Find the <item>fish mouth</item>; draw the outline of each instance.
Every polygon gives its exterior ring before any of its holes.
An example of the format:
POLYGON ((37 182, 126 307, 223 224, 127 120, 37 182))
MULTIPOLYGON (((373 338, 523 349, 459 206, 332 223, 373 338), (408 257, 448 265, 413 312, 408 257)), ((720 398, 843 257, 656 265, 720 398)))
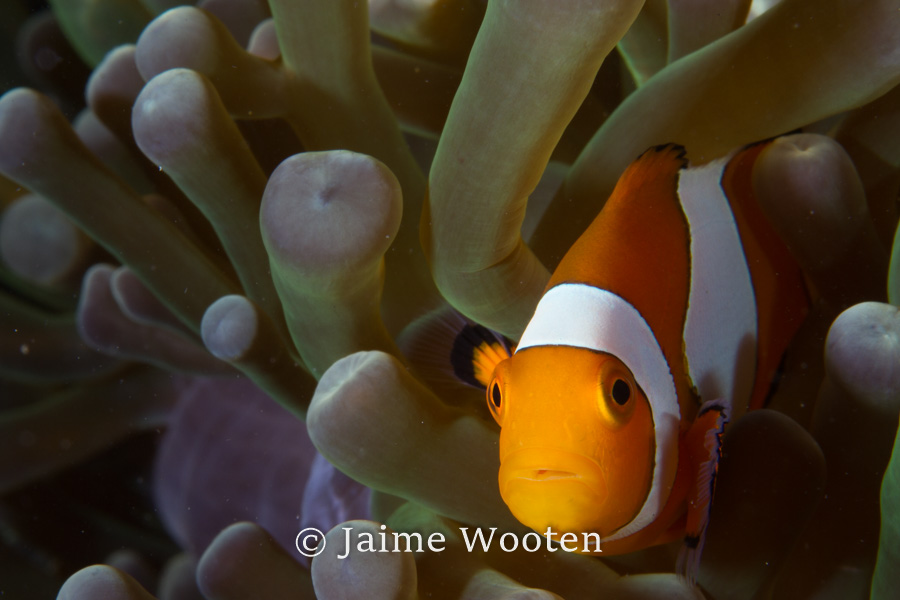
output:
POLYGON ((568 479, 577 479, 578 476, 573 472, 553 469, 531 469, 527 470, 520 470, 513 476, 524 479, 529 479, 535 481, 544 481, 568 479))
POLYGON ((502 457, 499 478, 501 496, 513 514, 523 523, 541 532, 549 527, 558 532, 588 530, 593 523, 594 517, 609 495, 605 478, 599 465, 589 457, 563 450, 547 448, 524 448, 502 457))
POLYGON ((537 482, 576 481, 583 484, 598 494, 606 495, 606 484, 600 466, 593 460, 580 454, 553 448, 525 448, 511 453, 502 459, 499 476, 501 482, 505 481, 520 480, 537 482))

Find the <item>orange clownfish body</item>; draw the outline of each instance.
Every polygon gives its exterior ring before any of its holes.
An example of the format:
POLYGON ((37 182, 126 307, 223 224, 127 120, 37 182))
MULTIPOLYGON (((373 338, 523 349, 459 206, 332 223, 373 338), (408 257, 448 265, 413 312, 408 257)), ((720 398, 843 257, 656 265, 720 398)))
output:
POLYGON ((764 143, 703 166, 688 169, 682 148, 671 145, 650 149, 626 170, 604 209, 559 264, 514 353, 497 364, 486 383, 488 405, 501 428, 499 485, 503 499, 520 522, 540 532, 594 534, 603 555, 624 553, 683 537, 687 545, 679 570, 695 572, 706 524, 724 423, 763 403, 783 353, 805 315, 809 302, 802 274, 753 201, 750 184, 751 168, 764 143))

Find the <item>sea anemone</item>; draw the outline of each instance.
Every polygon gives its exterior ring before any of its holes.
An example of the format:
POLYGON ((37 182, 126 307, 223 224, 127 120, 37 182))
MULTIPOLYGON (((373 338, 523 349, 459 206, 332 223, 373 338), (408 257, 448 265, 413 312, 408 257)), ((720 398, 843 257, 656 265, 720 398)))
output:
POLYGON ((1 33, 5 93, 0 99, 0 559, 0 593, 11 597, 110 598, 590 598, 889 597, 900 581, 900 546, 897 430, 900 401, 900 242, 894 240, 900 180, 900 11, 888 0, 697 1, 483 0, 201 0, 196 8, 176 0, 11 0, 1 33), (767 405, 731 424, 726 434, 709 531, 696 584, 674 573, 677 543, 604 559, 561 552, 472 548, 469 534, 477 528, 512 541, 531 539, 504 504, 497 489, 498 435, 481 393, 454 380, 445 347, 464 318, 514 340, 522 333, 558 261, 603 206, 625 167, 649 146, 675 142, 699 165, 759 140, 770 140, 746 184, 803 271, 814 302, 789 350, 767 405), (388 544, 381 553, 350 542, 350 533, 388 544), (315 529, 323 535, 304 545, 297 533, 315 529), (404 553, 398 542, 426 544, 404 553))

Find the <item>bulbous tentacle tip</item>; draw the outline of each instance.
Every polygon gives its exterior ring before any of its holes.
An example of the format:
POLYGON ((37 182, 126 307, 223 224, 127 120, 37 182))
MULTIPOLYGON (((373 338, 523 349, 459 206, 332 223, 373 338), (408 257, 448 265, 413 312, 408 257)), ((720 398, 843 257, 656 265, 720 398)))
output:
MULTIPOLYGON (((287 73, 281 66, 246 51, 235 39, 227 26, 212 14, 194 7, 179 7, 166 12, 151 23, 138 41, 135 54, 137 68, 144 80, 148 81, 169 70, 185 68, 207 77, 214 84, 231 114, 254 119, 279 116, 284 116, 292 102, 285 97, 287 88, 297 82, 290 82, 287 73)), ((258 22, 262 15, 256 13, 240 26, 246 28, 258 22)))
POLYGON ((199 588, 205 597, 223 600, 237 600, 250 597, 269 598, 287 598, 310 599, 314 598, 308 571, 291 556, 259 525, 249 522, 238 522, 222 530, 205 551, 197 566, 196 577, 199 588))
POLYGON ((259 23, 255 28, 251 35, 247 45, 247 50, 249 54, 253 55, 266 60, 274 61, 280 58, 281 53, 278 44, 274 20, 270 18, 259 23))
POLYGON ((135 102, 132 112, 132 126, 136 140, 142 152, 155 163, 167 165, 196 153, 197 146, 210 138, 222 117, 227 117, 215 90, 206 78, 198 72, 184 68, 173 68, 154 77, 146 84, 135 102))
POLYGON ((107 565, 131 577, 141 585, 144 589, 157 592, 156 587, 157 572, 155 568, 146 558, 136 551, 128 548, 120 548, 105 557, 103 564, 107 565))
POLYGON ((190 329, 172 313, 170 309, 154 294, 150 291, 133 270, 126 266, 120 266, 113 271, 109 281, 112 294, 117 304, 126 316, 132 321, 138 324, 165 328, 188 335, 192 333, 190 329))
POLYGON ((413 600, 417 597, 417 572, 413 553, 403 549, 402 542, 396 542, 393 530, 372 521, 356 520, 339 524, 327 533, 317 550, 322 550, 312 561, 311 571, 313 584, 318 598, 325 600, 340 600, 367 597, 397 600, 413 600), (359 547, 367 539, 371 539, 379 550, 383 539, 387 552, 370 552, 359 547))
POLYGON ((69 138, 74 140, 74 135, 57 107, 47 97, 32 89, 19 87, 6 92, 0 99, 0 138, 4 143, 0 145, 0 172, 10 178, 17 181, 34 171, 34 162, 46 162, 41 158, 49 153, 48 149, 58 146, 67 129, 69 138))
POLYGON ((864 192, 857 173, 846 151, 830 137, 816 134, 796 134, 777 138, 762 151, 753 170, 753 186, 766 213, 772 218, 806 267, 817 270, 834 259, 853 238, 868 216, 864 192))
POLYGON ((865 191, 853 161, 843 147, 830 137, 817 134, 795 134, 777 138, 762 150, 753 168, 752 187, 760 206, 790 250, 797 261, 813 282, 817 294, 838 310, 866 299, 882 299, 884 294, 887 265, 887 255, 880 243, 867 205, 865 191))
POLYGON ((900 308, 880 302, 865 302, 853 306, 841 313, 832 325, 826 341, 825 354, 828 373, 857 400, 866 404, 877 410, 896 415, 900 407, 900 350, 900 308))
POLYGON ((93 565, 80 570, 67 579, 57 595, 57 600, 94 600, 100 598, 108 600, 156 600, 138 582, 128 575, 112 567, 105 565, 93 565))
POLYGON ((399 228, 402 212, 402 193, 396 177, 383 163, 369 156, 345 150, 322 152, 309 152, 292 156, 280 164, 268 182, 262 203, 260 221, 270 256, 289 263, 310 277, 331 279, 335 274, 345 278, 356 270, 366 269, 379 262, 391 244, 399 228))
POLYGON ((240 295, 227 295, 213 302, 205 312, 201 324, 201 337, 208 351, 214 356, 238 368, 253 380, 259 387, 300 418, 304 417, 316 383, 289 347, 268 314, 249 299, 240 295))
POLYGON ((312 399, 307 422, 311 423, 319 417, 320 411, 328 411, 327 406, 341 397, 362 378, 367 381, 391 381, 395 376, 392 370, 403 367, 390 355, 381 351, 361 351, 346 356, 333 363, 325 372, 319 381, 312 399))
POLYGON ((84 277, 76 316, 78 330, 85 343, 99 352, 115 357, 142 362, 181 372, 209 374, 219 374, 230 371, 228 367, 212 357, 190 337, 172 329, 144 324, 131 320, 116 299, 111 282, 115 268, 106 264, 96 264, 87 271, 84 277))
POLYGON ((3 213, 0 222, 0 256, 5 264, 15 273, 27 280, 40 285, 70 287, 74 279, 78 279, 86 266, 92 244, 91 240, 84 235, 64 213, 43 198, 35 195, 25 195, 11 203, 3 213))
POLYGON ((158 579, 156 593, 159 598, 175 600, 196 600, 203 597, 198 587, 196 580, 197 559, 188 553, 184 552, 174 556, 166 562, 158 579))
POLYGON ((367 155, 342 150, 299 154, 286 159, 272 174, 265 189, 259 215, 260 227, 274 282, 284 309, 292 339, 311 371, 318 376, 339 358, 360 350, 381 349, 400 356, 381 319, 380 312, 381 296, 386 270, 385 255, 397 235, 402 212, 402 197, 399 182, 384 164, 367 155))
POLYGON ((700 588, 685 578, 674 574, 640 574, 632 576, 624 576, 619 579, 614 588, 622 595, 617 597, 630 598, 678 600, 702 600, 706 598, 700 588))
POLYGON ((117 47, 109 53, 91 74, 85 92, 87 103, 98 114, 115 119, 128 116, 135 97, 144 85, 144 81, 137 69, 135 58, 136 47, 131 44, 117 47))
POLYGON ((248 2, 235 2, 231 0, 202 0, 196 4, 201 9, 214 15, 228 30, 234 38, 237 44, 241 46, 246 46, 255 29, 260 22, 271 16, 267 1, 256 0, 248 2))
POLYGON ((201 335, 204 343, 209 351, 215 356, 223 360, 237 360, 245 354, 256 338, 259 326, 256 310, 248 299, 239 295, 230 295, 219 299, 210 306, 204 314, 201 324, 201 335))
POLYGON ((751 598, 788 559, 788 552, 813 515, 826 481, 826 463, 822 450, 807 430, 788 416, 769 408, 750 412, 730 426, 723 442, 724 453, 718 476, 706 547, 699 571, 699 583, 714 597, 751 598))
POLYGON ((214 26, 214 21, 200 9, 188 6, 181 6, 169 10, 158 17, 147 26, 138 39, 136 50, 136 63, 141 76, 148 81, 158 74, 173 68, 184 67, 203 73, 213 72, 222 56, 217 52, 219 36, 214 26))

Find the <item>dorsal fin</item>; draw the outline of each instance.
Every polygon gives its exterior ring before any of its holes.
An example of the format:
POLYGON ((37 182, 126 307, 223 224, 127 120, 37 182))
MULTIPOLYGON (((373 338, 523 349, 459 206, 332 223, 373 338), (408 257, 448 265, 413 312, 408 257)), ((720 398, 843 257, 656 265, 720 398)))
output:
MULTIPOLYGON (((564 257, 551 278, 548 288, 564 283, 581 283, 612 292, 633 306, 648 324, 664 354, 674 379, 678 398, 686 401, 693 398, 683 352, 683 335, 690 285, 690 231, 678 196, 678 183, 681 171, 688 166, 683 146, 669 144, 648 149, 624 172, 604 208, 564 257)), ((697 405, 680 407, 688 410, 687 419, 693 418, 697 405)))

